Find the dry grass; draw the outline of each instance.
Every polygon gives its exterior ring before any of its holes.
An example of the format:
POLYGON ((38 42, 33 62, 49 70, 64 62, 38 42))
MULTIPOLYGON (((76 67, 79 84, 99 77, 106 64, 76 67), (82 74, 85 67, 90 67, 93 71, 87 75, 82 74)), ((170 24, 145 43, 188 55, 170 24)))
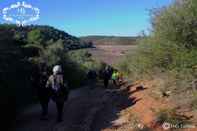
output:
POLYGON ((116 64, 122 59, 123 59, 124 56, 133 50, 135 50, 137 46, 135 45, 97 45, 99 46, 95 46, 97 47, 93 49, 88 49, 91 54, 93 54, 93 58, 94 57, 99 60, 100 60, 112 65, 112 64, 116 64))

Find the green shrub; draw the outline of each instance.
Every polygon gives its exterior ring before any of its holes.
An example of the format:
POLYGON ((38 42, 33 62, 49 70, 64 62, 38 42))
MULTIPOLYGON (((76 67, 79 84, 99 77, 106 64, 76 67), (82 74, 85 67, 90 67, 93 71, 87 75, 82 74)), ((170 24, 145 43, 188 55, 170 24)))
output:
POLYGON ((196 24, 197 12, 197 2, 194 0, 178 0, 180 1, 175 1, 172 5, 163 8, 159 10, 153 10, 152 17, 153 34, 152 34, 156 41, 160 42, 167 42, 169 41, 175 44, 177 44, 189 48, 195 47, 197 46, 196 42, 197 42, 196 36, 197 34, 196 30, 197 28, 196 24))
POLYGON ((190 85, 190 83, 196 76, 196 71, 193 71, 193 67, 197 64, 197 28, 196 24, 197 14, 197 1, 193 0, 179 0, 181 1, 176 1, 170 6, 158 9, 152 11, 152 31, 149 36, 144 36, 139 42, 138 48, 136 52, 129 54, 121 64, 120 62, 119 68, 123 70, 127 74, 132 76, 138 79, 147 76, 151 77, 153 75, 164 72, 171 72, 176 80, 181 82, 185 82, 185 85, 190 85))
POLYGON ((77 64, 82 65, 82 68, 86 70, 93 69, 98 70, 102 68, 103 67, 103 63, 92 58, 90 53, 85 49, 78 49, 80 50, 76 50, 68 52, 68 57, 73 61, 76 63, 79 63, 77 64))
POLYGON ((29 32, 28 33, 27 37, 27 41, 32 44, 37 44, 38 45, 43 44, 43 36, 40 29, 37 29, 33 30, 29 32))
POLYGON ((156 113, 156 121, 160 124, 162 124, 166 122, 171 124, 174 125, 180 126, 185 124, 189 123, 189 121, 183 117, 177 114, 175 109, 163 109, 159 111, 156 113))
POLYGON ((50 67, 56 64, 60 64, 62 61, 66 61, 66 50, 65 50, 62 42, 60 41, 59 41, 55 43, 50 45, 44 49, 41 55, 41 60, 47 62, 47 65, 50 67))

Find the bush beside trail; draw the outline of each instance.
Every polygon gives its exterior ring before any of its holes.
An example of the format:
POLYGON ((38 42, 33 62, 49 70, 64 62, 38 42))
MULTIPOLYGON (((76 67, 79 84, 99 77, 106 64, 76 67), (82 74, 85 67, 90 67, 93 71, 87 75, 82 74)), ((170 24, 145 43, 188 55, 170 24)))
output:
POLYGON ((137 80, 142 79, 156 79, 160 78, 163 82, 163 87, 157 87, 161 91, 167 92, 168 91, 172 92, 172 100, 181 105, 185 104, 189 107, 190 106, 196 107, 194 95, 197 91, 192 84, 197 78, 197 25, 196 21, 197 17, 197 0, 177 0, 168 7, 164 7, 160 9, 154 9, 151 14, 152 20, 152 30, 149 35, 145 35, 140 39, 138 41, 139 45, 137 50, 129 55, 119 64, 119 68, 132 78, 137 80), (187 93, 187 95, 184 94, 187 93))

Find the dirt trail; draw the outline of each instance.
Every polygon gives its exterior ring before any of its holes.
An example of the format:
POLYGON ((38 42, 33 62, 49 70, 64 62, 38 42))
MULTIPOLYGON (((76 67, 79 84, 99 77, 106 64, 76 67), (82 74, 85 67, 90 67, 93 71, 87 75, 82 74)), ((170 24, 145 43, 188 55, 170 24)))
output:
MULTIPOLYGON (((39 120, 40 110, 40 105, 35 105, 25 110, 25 111, 18 119, 16 123, 17 124, 16 131, 133 131, 134 128, 139 128, 143 127, 144 131, 146 130, 145 127, 148 127, 150 131, 164 131, 160 125, 154 125, 155 115, 155 110, 161 108, 171 106, 168 100, 159 101, 161 100, 156 100, 149 96, 149 92, 151 91, 151 82, 145 82, 145 84, 138 83, 132 86, 128 86, 127 88, 117 89, 103 89, 103 85, 99 84, 93 89, 86 87, 74 90, 70 93, 68 101, 65 103, 64 116, 64 121, 61 123, 56 123, 56 111, 55 106, 51 101, 49 108, 49 120, 45 121, 39 120), (146 88, 142 90, 136 89, 142 85, 146 88), (134 120, 138 123, 133 124, 134 120)), ((188 129, 184 131, 195 131, 195 129, 191 130, 188 129)))
POLYGON ((17 125, 15 130, 18 131, 99 131, 110 126, 111 126, 111 121, 117 119, 117 113, 121 111, 123 107, 120 108, 121 104, 125 106, 124 109, 132 104, 132 101, 127 99, 128 97, 120 93, 116 94, 117 93, 111 93, 106 90, 102 88, 96 87, 98 88, 90 89, 89 87, 85 87, 80 89, 75 90, 70 93, 68 101, 65 103, 64 116, 64 121, 61 123, 56 123, 56 111, 55 106, 53 102, 50 102, 49 107, 49 120, 45 121, 43 121, 39 120, 40 111, 40 107, 39 105, 35 105, 25 110, 21 115, 17 117, 16 125, 17 125), (98 115, 101 114, 102 116, 98 115))

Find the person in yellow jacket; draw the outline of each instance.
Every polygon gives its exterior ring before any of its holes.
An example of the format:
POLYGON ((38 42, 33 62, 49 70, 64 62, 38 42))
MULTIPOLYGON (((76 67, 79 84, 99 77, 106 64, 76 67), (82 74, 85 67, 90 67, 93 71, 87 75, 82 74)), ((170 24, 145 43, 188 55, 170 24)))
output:
POLYGON ((119 70, 115 69, 112 74, 112 78, 111 78, 113 82, 113 83, 115 86, 119 86, 123 83, 124 79, 123 77, 123 73, 118 71, 119 70))
POLYGON ((117 86, 118 86, 118 82, 117 84, 119 77, 119 73, 117 69, 115 69, 112 74, 112 78, 111 78, 113 82, 114 85, 117 86))

